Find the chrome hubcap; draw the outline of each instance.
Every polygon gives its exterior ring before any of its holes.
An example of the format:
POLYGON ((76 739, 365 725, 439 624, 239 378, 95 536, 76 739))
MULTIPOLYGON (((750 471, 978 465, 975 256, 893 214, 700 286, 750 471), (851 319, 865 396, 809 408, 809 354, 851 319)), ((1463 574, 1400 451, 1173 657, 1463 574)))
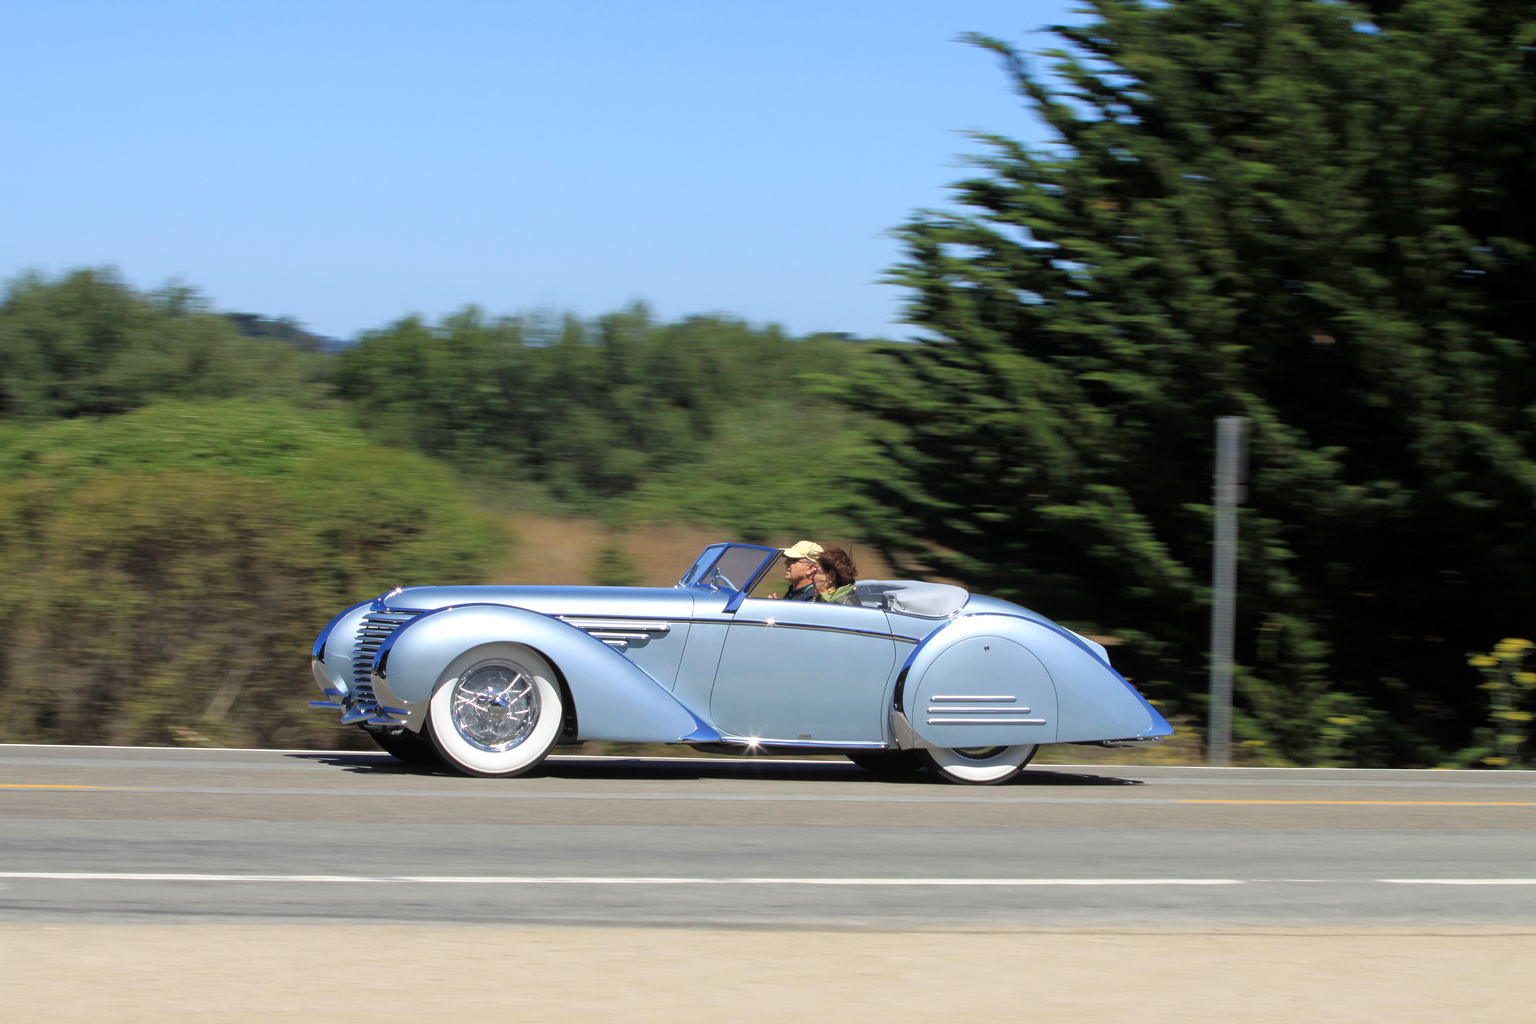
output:
POLYGON ((511 749, 528 738, 539 718, 540 703, 537 686, 531 673, 521 665, 500 660, 480 663, 467 671, 455 682, 452 703, 452 717, 456 731, 470 744, 485 751, 502 752, 511 749))

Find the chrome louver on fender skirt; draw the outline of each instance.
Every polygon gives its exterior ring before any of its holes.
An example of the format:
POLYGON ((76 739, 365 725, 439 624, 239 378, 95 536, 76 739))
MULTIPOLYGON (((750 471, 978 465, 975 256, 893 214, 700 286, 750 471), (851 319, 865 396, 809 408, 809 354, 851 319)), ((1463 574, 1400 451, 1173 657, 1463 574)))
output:
POLYGON ((398 610, 377 607, 365 615, 357 631, 353 648, 351 689, 347 697, 347 706, 341 718, 341 724, 368 723, 382 725, 400 724, 387 716, 398 709, 381 709, 375 696, 371 680, 371 671, 374 657, 384 640, 403 624, 421 613, 417 610, 398 610))

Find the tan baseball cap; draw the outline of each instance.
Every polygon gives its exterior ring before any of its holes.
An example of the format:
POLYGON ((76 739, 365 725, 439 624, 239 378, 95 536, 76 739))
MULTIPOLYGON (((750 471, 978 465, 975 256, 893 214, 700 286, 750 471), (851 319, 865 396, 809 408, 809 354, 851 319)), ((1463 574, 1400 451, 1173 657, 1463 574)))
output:
POLYGON ((784 556, 792 560, 797 559, 818 559, 823 553, 823 546, 808 540, 802 540, 789 547, 783 549, 784 556))

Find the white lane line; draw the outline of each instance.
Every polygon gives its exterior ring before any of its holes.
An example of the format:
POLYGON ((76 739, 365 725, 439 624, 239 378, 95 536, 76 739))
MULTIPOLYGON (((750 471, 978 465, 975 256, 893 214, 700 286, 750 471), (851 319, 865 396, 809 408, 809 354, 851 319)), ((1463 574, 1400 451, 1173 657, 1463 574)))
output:
POLYGON ((0 872, 0 878, 22 880, 187 882, 370 884, 393 883, 444 885, 622 885, 636 886, 739 885, 747 886, 922 887, 1110 886, 1217 886, 1246 884, 1240 879, 1111 878, 1091 879, 992 878, 887 878, 588 876, 379 876, 168 873, 40 872, 0 872))
POLYGON ((1418 885, 1447 885, 1478 886, 1499 885, 1503 886, 1514 885, 1528 886, 1536 884, 1536 878, 1456 879, 1439 878, 1441 879, 1379 879, 1378 881, 1389 884, 1418 885))

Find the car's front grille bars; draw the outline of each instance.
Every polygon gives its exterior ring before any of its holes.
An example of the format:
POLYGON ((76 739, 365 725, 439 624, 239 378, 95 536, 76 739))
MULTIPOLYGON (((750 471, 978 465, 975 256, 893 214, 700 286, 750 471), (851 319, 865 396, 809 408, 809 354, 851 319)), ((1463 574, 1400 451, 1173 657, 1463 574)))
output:
POLYGON ((371 672, 374 656, 386 638, 402 625, 420 613, 416 610, 381 610, 365 615, 357 631, 353 650, 351 691, 347 698, 348 710, 342 715, 342 725, 366 721, 378 715, 378 705, 371 682, 371 672))

